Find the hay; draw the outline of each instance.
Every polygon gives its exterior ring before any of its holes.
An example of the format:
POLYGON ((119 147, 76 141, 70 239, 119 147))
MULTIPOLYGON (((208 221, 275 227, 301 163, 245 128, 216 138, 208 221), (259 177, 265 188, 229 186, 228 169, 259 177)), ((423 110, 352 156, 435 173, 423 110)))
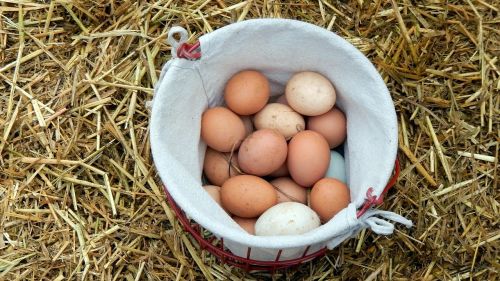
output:
POLYGON ((340 34, 366 54, 381 72, 391 91, 399 118, 402 173, 399 183, 390 192, 383 207, 411 218, 416 223, 412 230, 399 228, 392 237, 382 237, 366 231, 332 251, 325 257, 276 274, 274 279, 293 280, 461 280, 465 279, 494 280, 499 275, 500 230, 500 193, 498 187, 500 76, 498 66, 500 26, 498 0, 411 1, 407 0, 290 1, 266 0, 230 1, 189 1, 169 0, 147 1, 0 1, 0 242, 0 280, 139 280, 266 279, 267 273, 250 274, 220 263, 210 255, 199 250, 191 238, 183 233, 166 203, 152 165, 148 135, 148 109, 144 106, 151 97, 160 67, 170 56, 165 40, 168 27, 179 23, 191 32, 191 40, 229 23, 256 17, 295 18, 316 24, 340 34))

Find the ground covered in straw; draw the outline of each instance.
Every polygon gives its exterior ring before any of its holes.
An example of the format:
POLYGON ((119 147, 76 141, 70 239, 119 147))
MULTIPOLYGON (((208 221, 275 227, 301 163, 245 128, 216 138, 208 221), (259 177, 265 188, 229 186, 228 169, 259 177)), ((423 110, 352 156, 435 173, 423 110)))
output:
POLYGON ((151 98, 161 65, 170 58, 170 49, 165 41, 168 28, 176 24, 186 27, 191 33, 191 40, 229 23, 259 17, 295 18, 316 24, 345 37, 371 59, 386 81, 396 106, 400 127, 400 156, 402 172, 399 182, 389 194, 383 207, 413 219, 415 227, 409 230, 399 227, 393 236, 383 237, 367 231, 346 242, 325 257, 291 270, 278 272, 273 278, 286 280, 498 280, 500 265, 500 193, 498 188, 499 112, 499 71, 498 67, 500 24, 498 0, 345 0, 276 1, 268 0, 226 1, 222 0, 94 1, 25 1, 1 0, 0 8, 0 280, 144 280, 265 279, 265 274, 252 274, 221 264, 210 255, 199 251, 196 244, 182 232, 165 201, 152 163, 148 137, 148 110, 145 105, 151 98))

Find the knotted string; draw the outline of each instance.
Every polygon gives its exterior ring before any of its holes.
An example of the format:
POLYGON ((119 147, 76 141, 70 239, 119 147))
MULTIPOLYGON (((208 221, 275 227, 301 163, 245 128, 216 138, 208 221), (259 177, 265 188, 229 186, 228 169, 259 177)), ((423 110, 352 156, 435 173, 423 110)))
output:
POLYGON ((365 202, 361 209, 357 212, 357 217, 359 218, 364 214, 373 206, 382 204, 384 196, 392 186, 394 186, 399 176, 400 170, 400 165, 398 160, 396 159, 395 165, 395 169, 393 177, 390 180, 382 192, 379 197, 373 195, 374 190, 371 186, 368 190, 367 189, 365 202))
MULTIPOLYGON (((171 54, 173 58, 182 58, 190 60, 196 60, 201 58, 201 53, 200 42, 196 41, 194 44, 190 44, 186 43, 188 36, 188 32, 182 27, 177 26, 171 28, 168 33, 167 40, 172 49, 171 54), (179 40, 174 39, 176 34, 180 36, 179 40)), ((158 82, 154 85, 154 89, 153 100, 146 101, 146 108, 151 109, 153 104, 154 98, 164 76, 173 61, 169 60, 168 62, 163 65, 158 82)))
POLYGON ((358 220, 359 224, 366 228, 370 228, 374 232, 381 235, 391 235, 394 231, 394 224, 387 221, 390 220, 404 225, 409 228, 413 226, 412 221, 407 219, 400 215, 393 212, 386 211, 374 209, 369 210, 358 220), (383 218, 387 219, 387 220, 381 219, 383 218))
POLYGON ((171 45, 172 49, 171 54, 173 58, 182 58, 190 60, 196 60, 201 58, 201 52, 200 43, 201 42, 197 41, 193 44, 189 44, 186 42, 188 38, 188 32, 182 27, 177 26, 171 28, 168 33, 167 42, 171 45), (180 40, 176 40, 174 37, 176 34, 180 36, 180 40))

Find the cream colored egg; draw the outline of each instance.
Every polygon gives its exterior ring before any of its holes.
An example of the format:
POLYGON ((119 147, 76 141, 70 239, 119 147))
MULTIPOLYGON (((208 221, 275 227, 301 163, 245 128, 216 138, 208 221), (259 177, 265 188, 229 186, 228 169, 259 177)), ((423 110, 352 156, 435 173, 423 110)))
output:
POLYGON ((265 236, 290 235, 299 235, 310 231, 320 226, 320 220, 317 214, 310 208, 304 204, 293 202, 283 202, 285 203, 280 203, 270 208, 259 217, 255 225, 255 231, 256 235, 265 236))
POLYGON ((286 105, 278 103, 272 103, 267 105, 260 111, 255 115, 254 120, 254 124, 257 129, 275 129, 284 136, 287 140, 291 138, 296 134, 301 131, 305 130, 305 123, 304 118, 290 107, 286 105))
POLYGON ((327 78, 316 72, 300 72, 293 75, 291 79, 287 82, 285 94, 286 94, 286 99, 290 107, 302 115, 311 116, 315 116, 323 114, 332 109, 336 101, 336 92, 331 82, 327 78))

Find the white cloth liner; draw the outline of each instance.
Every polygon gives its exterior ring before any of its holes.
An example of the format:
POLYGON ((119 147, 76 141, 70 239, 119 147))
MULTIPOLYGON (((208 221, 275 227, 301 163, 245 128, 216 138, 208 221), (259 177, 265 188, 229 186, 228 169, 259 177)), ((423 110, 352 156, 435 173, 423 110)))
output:
POLYGON ((301 256, 307 246, 311 246, 308 253, 325 246, 332 248, 365 228, 371 228, 374 232, 385 235, 391 234, 394 229, 393 224, 377 217, 382 217, 411 227, 412 222, 392 212, 369 210, 360 219, 356 219, 356 209, 363 205, 368 187, 373 187, 375 196, 380 195, 392 173, 397 151, 397 121, 394 106, 387 88, 377 71, 366 57, 348 42, 335 34, 317 26, 294 20, 274 19, 258 19, 232 24, 200 37, 202 56, 200 60, 192 61, 176 57, 176 48, 186 40, 187 32, 179 27, 171 28, 168 41, 172 44, 173 59, 165 64, 155 90, 150 127, 152 153, 157 170, 172 197, 188 216, 219 237, 223 237, 226 246, 235 254, 246 257, 248 247, 252 247, 251 258, 261 260, 274 260, 278 249, 284 249, 280 259, 289 259, 301 256), (337 91, 337 106, 346 113, 348 135, 345 147, 347 181, 350 188, 352 203, 327 223, 308 233, 300 235, 264 237, 250 235, 240 228, 209 196, 201 187, 202 165, 206 146, 200 139, 200 128, 201 114, 206 108, 223 104, 223 89, 227 80, 234 74, 242 69, 255 69, 263 72, 269 78, 273 97, 283 93, 286 82, 293 73, 306 70, 319 72, 331 80, 337 91), (173 39, 174 32, 182 36, 179 42, 173 39))

